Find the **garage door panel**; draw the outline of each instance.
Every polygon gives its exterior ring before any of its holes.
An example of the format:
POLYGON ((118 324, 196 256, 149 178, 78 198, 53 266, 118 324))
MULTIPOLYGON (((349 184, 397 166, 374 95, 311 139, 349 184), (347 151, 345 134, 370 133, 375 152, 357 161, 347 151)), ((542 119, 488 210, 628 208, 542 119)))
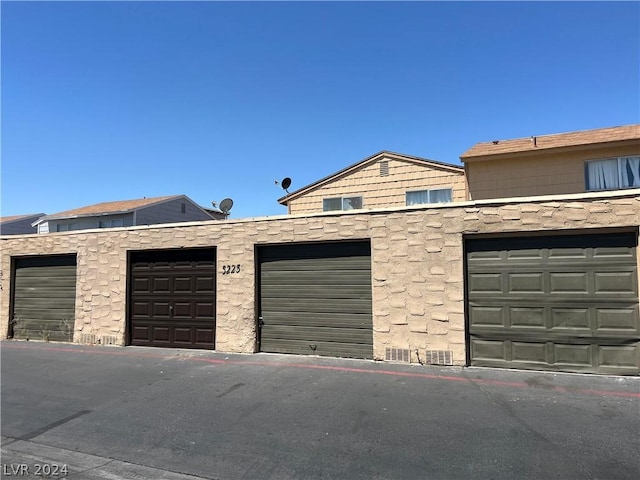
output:
POLYGON ((130 340, 133 345, 213 349, 215 344, 215 249, 186 249, 185 250, 165 251, 135 252, 131 253, 130 272, 132 289, 129 296, 129 308, 130 340))
POLYGON ((322 326, 340 328, 370 328, 371 322, 370 315, 365 314, 356 317, 356 314, 334 313, 293 312, 287 312, 274 310, 269 313, 271 313, 269 323, 271 325, 276 325, 317 326, 322 326))
POLYGON ((547 352, 547 344, 540 342, 525 342, 511 341, 511 360, 515 365, 522 364, 527 365, 536 364, 543 365, 548 363, 547 352))
POLYGON ((513 328, 518 329, 518 328, 541 329, 545 330, 547 328, 546 321, 545 309, 540 307, 513 307, 508 308, 509 318, 509 323, 513 328))
POLYGON ((505 342, 500 340, 485 340, 472 337, 470 346, 472 355, 473 358, 492 362, 506 362, 506 357, 505 342))
POLYGON ((633 295, 637 295, 637 287, 634 276, 637 276, 636 272, 630 271, 625 272, 595 272, 595 293, 600 294, 633 295))
POLYGON ((505 307, 499 306, 487 306, 469 305, 468 311, 470 324, 474 326, 489 326, 502 327, 505 321, 505 307))
POLYGON ((549 275, 549 294, 566 294, 570 293, 575 294, 589 294, 588 275, 586 272, 551 272, 549 275))
POLYGON ((260 287, 260 314, 263 322, 260 338, 260 349, 267 352, 310 354, 364 358, 372 358, 372 306, 370 242, 326 242, 328 243, 261 247, 259 251, 260 287))
POLYGON ((482 274, 484 273, 470 273, 468 279, 469 291, 475 293, 503 293, 502 279, 502 275, 498 273, 482 274))
POLYGON ((370 270, 355 271, 353 270, 331 270, 323 271, 321 275, 308 271, 262 271, 262 277, 265 281, 264 284, 290 285, 293 286, 298 285, 301 280, 308 280, 310 275, 316 276, 316 284, 327 285, 361 285, 371 281, 370 270))
POLYGON ((626 308, 594 308, 595 314, 596 328, 601 331, 611 331, 629 333, 637 333, 640 329, 640 322, 639 318, 638 305, 630 305, 626 308))
POLYGON ((597 259, 602 258, 610 262, 613 259, 619 259, 628 260, 636 258, 636 251, 635 247, 618 246, 620 247, 595 247, 593 250, 593 257, 597 259))
POLYGON ((279 298, 312 298, 335 299, 367 299, 371 297, 371 285, 353 285, 349 286, 341 285, 322 285, 321 289, 317 283, 311 288, 299 285, 293 286, 274 285, 262 287, 262 298, 272 299, 279 298))
POLYGON ((366 329, 344 328, 321 327, 311 326, 306 327, 302 326, 296 326, 284 325, 282 326, 273 326, 265 332, 261 339, 266 342, 279 339, 296 340, 303 340, 311 343, 322 342, 355 343, 372 345, 372 339, 371 332, 366 329))
POLYGON ((637 236, 632 234, 563 235, 556 237, 508 238, 467 241, 467 305, 469 329, 469 349, 472 364, 477 365, 575 371, 603 373, 621 372, 627 374, 638 374, 640 370, 637 345, 640 340, 640 316, 638 310, 638 273, 636 256, 637 236), (488 279, 493 279, 493 285, 488 286, 488 279), (482 260, 493 257, 493 262, 482 260))
POLYGON ((279 339, 270 343, 268 351, 274 353, 329 356, 336 357, 371 359, 373 358, 371 345, 365 344, 335 343, 337 342, 316 342, 311 344, 303 340, 293 340, 279 339))
POLYGON ((508 293, 513 293, 520 294, 524 293, 529 294, 542 295, 546 292, 544 288, 543 273, 521 273, 507 274, 508 284, 508 293))
POLYGON ((574 331, 575 333, 586 334, 592 331, 592 322, 590 309, 578 307, 576 308, 550 308, 551 318, 551 330, 565 333, 568 331, 574 331))
POLYGON ((552 344, 555 361, 554 363, 560 368, 567 367, 571 367, 592 368, 593 346, 589 344, 576 345, 566 344, 552 344))
POLYGON ((603 345, 598 347, 598 357, 600 366, 616 371, 619 369, 624 369, 632 373, 637 369, 638 362, 640 361, 640 342, 628 345, 603 345))
POLYGON ((277 311, 300 312, 323 313, 359 313, 367 309, 371 304, 370 299, 350 299, 346 298, 342 299, 338 302, 332 302, 330 297, 326 297, 329 299, 315 298, 302 298, 276 299, 278 300, 273 307, 271 307, 268 302, 269 298, 267 298, 267 304, 263 307, 262 311, 265 318, 274 307, 277 311))

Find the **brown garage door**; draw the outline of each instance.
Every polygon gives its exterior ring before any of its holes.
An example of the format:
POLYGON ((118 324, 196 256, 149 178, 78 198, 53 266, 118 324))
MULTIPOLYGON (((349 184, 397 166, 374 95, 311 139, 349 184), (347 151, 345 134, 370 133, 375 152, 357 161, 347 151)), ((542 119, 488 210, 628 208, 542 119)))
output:
POLYGON ((73 340, 75 313, 76 285, 76 255, 66 255, 64 256, 42 256, 16 259, 14 264, 15 270, 13 286, 12 313, 12 330, 13 338, 51 341, 62 341, 69 342, 73 340))
POLYGON ((178 250, 131 252, 130 259, 129 329, 130 345, 211 349, 215 348, 215 285, 216 257, 214 249, 186 249, 178 250))
POLYGON ((259 271, 260 285, 259 306, 262 322, 260 337, 260 350, 267 352, 320 355, 357 358, 372 358, 372 307, 370 242, 340 242, 270 246, 259 247, 259 271))
POLYGON ((544 237, 475 239, 466 241, 469 361, 472 365, 530 369, 618 374, 637 374, 640 370, 640 323, 638 307, 637 233, 618 233, 544 237))

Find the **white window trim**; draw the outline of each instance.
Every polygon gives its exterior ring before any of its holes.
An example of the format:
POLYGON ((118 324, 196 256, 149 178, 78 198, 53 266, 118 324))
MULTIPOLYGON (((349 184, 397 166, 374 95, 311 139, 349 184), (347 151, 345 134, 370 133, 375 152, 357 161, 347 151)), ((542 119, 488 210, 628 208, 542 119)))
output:
POLYGON ((349 196, 331 197, 327 197, 322 199, 323 203, 323 211, 327 212, 336 211, 351 211, 349 210, 345 210, 344 205, 344 199, 360 198, 361 207, 352 209, 350 210, 358 210, 364 208, 364 203, 362 195, 347 195, 349 196), (324 210, 324 202, 327 200, 338 200, 339 198, 341 205, 341 209, 329 210, 324 210))
POLYGON ((413 205, 424 205, 428 204, 439 203, 431 201, 431 192, 443 190, 447 190, 451 192, 451 202, 438 202, 441 203, 453 203, 453 187, 444 187, 442 188, 423 189, 417 190, 409 190, 405 192, 405 205, 410 206, 407 202, 408 202, 408 194, 413 193, 417 193, 428 192, 429 202, 425 203, 417 204, 410 204, 413 205))

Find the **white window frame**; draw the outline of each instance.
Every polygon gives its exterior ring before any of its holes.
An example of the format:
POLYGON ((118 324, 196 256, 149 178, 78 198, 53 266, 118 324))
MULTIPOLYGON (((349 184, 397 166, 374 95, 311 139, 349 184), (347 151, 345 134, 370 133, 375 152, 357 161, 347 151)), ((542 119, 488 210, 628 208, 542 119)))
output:
POLYGON ((346 211, 353 210, 362 209, 364 204, 362 195, 352 195, 348 196, 338 197, 333 197, 323 198, 323 211, 327 212, 332 211, 346 211), (340 200, 341 208, 339 209, 327 209, 325 202, 329 200, 340 200), (345 208, 345 202, 352 199, 359 199, 361 206, 356 208, 345 208))
POLYGON ((451 203, 453 200, 453 187, 446 187, 444 188, 424 189, 418 190, 414 190, 406 191, 405 196, 405 204, 408 206, 422 205, 438 203, 451 203), (446 202, 436 202, 432 201, 431 196, 432 192, 441 191, 446 190, 450 192, 450 196, 451 200, 446 202), (428 201, 425 203, 409 203, 409 194, 413 193, 427 193, 428 201))
MULTIPOLYGON (((622 164, 623 161, 630 158, 640 160, 640 156, 636 155, 627 155, 627 156, 604 158, 585 161, 584 171, 585 179, 585 191, 589 192, 594 191, 620 190, 627 189, 640 188, 632 185, 630 186, 623 186, 624 178, 622 164), (589 164, 593 164, 616 160, 617 177, 617 184, 615 187, 599 188, 589 188, 589 164)), ((640 177, 640 172, 637 173, 640 177)))

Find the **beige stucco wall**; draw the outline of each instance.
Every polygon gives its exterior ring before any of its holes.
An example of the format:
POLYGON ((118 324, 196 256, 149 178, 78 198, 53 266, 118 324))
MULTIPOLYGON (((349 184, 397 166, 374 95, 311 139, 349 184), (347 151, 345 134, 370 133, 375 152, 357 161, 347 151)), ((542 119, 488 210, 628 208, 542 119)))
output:
POLYGON ((496 158, 481 160, 469 160, 465 165, 470 199, 475 200, 511 197, 523 197, 539 195, 559 195, 585 192, 585 161, 640 154, 640 141, 635 144, 622 147, 594 148, 561 152, 553 151, 529 152, 520 156, 514 155, 502 159, 496 158))
POLYGON ((389 176, 380 176, 380 162, 367 164, 357 170, 308 192, 289 202, 289 214, 303 214, 323 211, 323 199, 328 198, 361 195, 363 199, 363 208, 369 209, 378 208, 385 208, 406 205, 405 195, 407 191, 444 188, 453 188, 452 199, 455 202, 466 200, 464 172, 458 172, 421 165, 414 162, 400 160, 392 158, 382 158, 389 162, 389 176))
POLYGON ((126 306, 127 250, 203 247, 217 246, 217 318, 216 349, 225 352, 255 352, 256 343, 254 246, 261 244, 370 238, 372 247, 374 358, 383 359, 386 347, 410 349, 413 357, 415 350, 451 350, 455 364, 465 364, 464 284, 463 277, 463 234, 596 229, 604 227, 637 227, 640 222, 640 189, 623 193, 590 194, 543 199, 470 202, 429 207, 280 217, 147 227, 38 235, 0 237, 2 275, 0 335, 6 337, 9 318, 11 256, 77 253, 77 288, 75 341, 79 341, 87 335, 116 336, 120 345, 125 343, 126 306), (222 264, 242 264, 241 273, 233 275, 221 275, 222 264))

